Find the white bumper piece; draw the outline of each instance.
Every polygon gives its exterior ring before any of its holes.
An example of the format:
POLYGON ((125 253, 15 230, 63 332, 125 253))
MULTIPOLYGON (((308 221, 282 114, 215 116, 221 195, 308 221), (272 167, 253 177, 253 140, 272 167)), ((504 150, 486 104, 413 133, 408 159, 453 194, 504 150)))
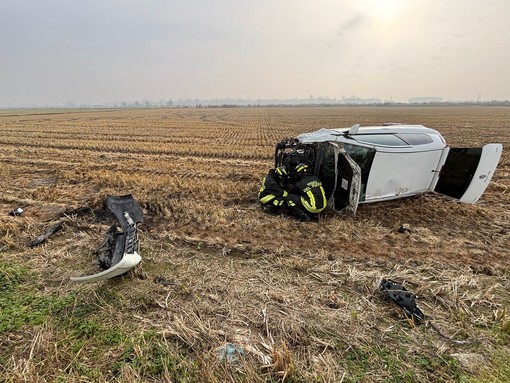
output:
POLYGON ((93 275, 78 277, 70 277, 71 281, 80 283, 87 282, 94 282, 106 280, 122 274, 128 271, 134 267, 139 264, 142 258, 137 252, 129 254, 124 254, 123 258, 116 264, 108 269, 93 275))

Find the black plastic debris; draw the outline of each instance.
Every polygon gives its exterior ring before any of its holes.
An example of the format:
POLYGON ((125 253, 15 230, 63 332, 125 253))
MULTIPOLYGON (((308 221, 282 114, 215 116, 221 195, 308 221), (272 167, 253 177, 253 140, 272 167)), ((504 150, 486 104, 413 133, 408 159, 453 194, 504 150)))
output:
POLYGON ((23 214, 24 210, 21 208, 19 207, 8 213, 11 216, 19 216, 23 214))
POLYGON ((403 234, 407 233, 411 233, 412 232, 408 225, 404 224, 403 224, 396 230, 400 233, 404 233, 403 234))
POLYGON ((36 237, 33 241, 28 244, 29 247, 34 247, 46 242, 47 239, 56 233, 60 230, 61 230, 64 224, 64 221, 60 221, 55 224, 46 229, 46 230, 43 234, 36 237))
POLYGON ((155 283, 158 283, 164 286, 171 286, 176 285, 176 282, 174 281, 170 281, 165 278, 162 276, 157 276, 154 280, 155 283))
POLYGON ((379 286, 379 290, 401 308, 402 308, 406 316, 416 322, 419 323, 423 322, 425 319, 423 312, 417 307, 416 300, 416 295, 409 291, 403 286, 391 280, 387 279, 382 279, 379 286))
POLYGON ((122 234, 122 231, 118 228, 116 224, 112 224, 109 228, 105 234, 104 238, 94 251, 94 254, 96 254, 98 259, 97 262, 100 267, 105 270, 112 266, 112 262, 114 258, 115 248, 118 236, 122 234))

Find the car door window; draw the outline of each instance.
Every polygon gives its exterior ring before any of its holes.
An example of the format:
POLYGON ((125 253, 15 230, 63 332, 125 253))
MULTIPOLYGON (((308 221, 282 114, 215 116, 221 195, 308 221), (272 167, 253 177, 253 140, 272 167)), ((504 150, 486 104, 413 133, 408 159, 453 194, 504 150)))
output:
POLYGON ((367 143, 384 146, 408 146, 409 144, 403 140, 393 134, 359 134, 361 135, 356 135, 352 137, 357 141, 367 143))
POLYGON ((376 151, 375 149, 356 145, 350 144, 344 144, 344 148, 347 154, 357 163, 361 170, 361 188, 360 201, 364 201, 365 197, 366 184, 367 184, 370 171, 374 158, 376 151))
POLYGON ((410 145, 419 145, 428 144, 433 142, 433 140, 429 135, 420 133, 405 134, 399 133, 398 136, 400 138, 406 142, 410 145))

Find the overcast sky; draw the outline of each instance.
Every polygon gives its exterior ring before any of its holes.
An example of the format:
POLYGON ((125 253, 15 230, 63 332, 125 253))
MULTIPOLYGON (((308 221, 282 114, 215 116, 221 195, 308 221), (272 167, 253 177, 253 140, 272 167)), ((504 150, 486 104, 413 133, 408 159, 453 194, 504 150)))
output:
POLYGON ((59 0, 1 0, 0 5, 0 106, 55 104, 66 102, 85 103, 192 98, 306 98, 310 96, 375 98, 406 102, 410 97, 437 96, 447 100, 510 100, 510 0, 251 0, 89 0, 85 1, 59 0))

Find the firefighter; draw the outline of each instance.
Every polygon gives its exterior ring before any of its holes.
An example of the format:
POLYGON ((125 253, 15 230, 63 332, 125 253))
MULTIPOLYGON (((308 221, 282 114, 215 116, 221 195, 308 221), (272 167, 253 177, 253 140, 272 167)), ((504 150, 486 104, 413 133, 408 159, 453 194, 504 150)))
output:
POLYGON ((278 215, 285 207, 286 209, 288 192, 284 188, 288 178, 288 173, 285 166, 281 166, 270 170, 264 178, 260 189, 258 193, 258 198, 265 213, 272 215, 278 215))
POLYGON ((327 199, 321 182, 319 178, 313 175, 309 174, 309 166, 303 163, 301 163, 296 166, 294 173, 297 180, 292 188, 292 193, 287 196, 288 209, 292 215, 302 221, 306 222, 312 219, 318 219, 318 214, 322 212, 327 206, 327 199))

